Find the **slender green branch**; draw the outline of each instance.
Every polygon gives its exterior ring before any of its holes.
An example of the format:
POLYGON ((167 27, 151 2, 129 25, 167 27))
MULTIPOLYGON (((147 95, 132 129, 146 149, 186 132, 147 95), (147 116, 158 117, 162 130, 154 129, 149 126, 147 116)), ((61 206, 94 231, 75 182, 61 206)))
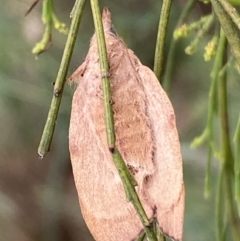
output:
POLYGON ((208 147, 208 154, 207 165, 204 181, 204 197, 207 198, 210 196, 211 190, 211 169, 212 157, 213 153, 212 148, 209 144, 208 147))
MULTIPOLYGON (((235 22, 233 22, 231 17, 221 4, 219 0, 211 0, 212 5, 215 12, 219 20, 227 38, 232 50, 234 57, 235 57, 238 64, 240 67, 240 49, 239 45, 240 39, 240 32, 238 27, 235 22)), ((225 0, 223 1, 226 2, 225 0)))
POLYGON ((234 241, 239 241, 240 239, 240 228, 239 230, 240 223, 235 206, 234 200, 232 180, 232 173, 229 169, 225 167, 225 179, 224 192, 225 190, 224 196, 226 200, 226 209, 228 216, 228 222, 231 229, 231 231, 233 238, 234 241))
POLYGON ((239 216, 240 218, 240 115, 239 117, 235 133, 234 138, 234 144, 235 148, 234 153, 234 166, 235 184, 235 199, 237 203, 238 210, 239 216))
POLYGON ((215 213, 216 223, 216 233, 217 241, 224 241, 224 235, 223 233, 224 227, 226 224, 226 211, 224 207, 224 196, 223 191, 224 175, 223 168, 221 165, 219 170, 217 186, 216 199, 215 213))
POLYGON ((54 88, 52 100, 47 119, 42 136, 38 149, 38 153, 41 158, 49 151, 56 123, 56 121, 60 105, 67 73, 74 46, 76 38, 84 7, 86 0, 76 0, 76 10, 74 13, 71 24, 65 47, 56 80, 54 88))
POLYGON ((212 23, 214 19, 214 15, 212 14, 210 14, 210 15, 204 18, 204 23, 200 29, 197 33, 197 34, 194 39, 190 44, 190 45, 186 47, 185 52, 190 55, 194 53, 200 41, 204 35, 209 29, 210 28, 212 23))
POLYGON ((234 150, 235 148, 234 154, 235 152, 234 159, 234 167, 235 185, 235 199, 237 203, 238 210, 238 214, 240 218, 240 162, 239 164, 240 160, 240 117, 239 115, 238 122, 234 137, 234 150))
POLYGON ((41 41, 37 43, 36 44, 33 48, 32 51, 32 53, 38 55, 47 49, 47 47, 51 40, 52 27, 52 23, 51 12, 53 11, 52 4, 51 0, 44 0, 42 4, 42 20, 45 25, 46 25, 45 28, 44 34, 41 41))
POLYGON ((153 228, 155 233, 157 237, 157 240, 160 241, 166 241, 166 238, 160 230, 157 223, 156 219, 154 219, 153 222, 153 228))
POLYGON ((156 235, 153 230, 153 227, 148 219, 145 211, 142 206, 136 191, 135 188, 136 182, 130 173, 126 165, 119 152, 115 146, 115 139, 114 124, 113 113, 111 105, 111 93, 109 75, 109 68, 107 54, 106 44, 105 40, 104 33, 100 11, 98 0, 90 0, 93 16, 97 39, 101 73, 102 77, 102 81, 104 100, 105 121, 106 123, 107 134, 109 149, 112 153, 114 163, 117 169, 122 181, 128 200, 131 201, 144 227, 144 229, 149 240, 150 241, 157 241, 156 235))
POLYGON ((218 0, 219 2, 230 17, 235 24, 240 31, 240 17, 237 11, 229 2, 230 1, 222 0, 218 0))
POLYGON ((154 231, 153 225, 151 223, 148 219, 148 218, 142 206, 139 198, 132 182, 132 177, 130 180, 129 176, 131 175, 127 167, 118 150, 115 148, 113 155, 113 159, 122 181, 128 200, 131 201, 134 207, 138 214, 141 221, 144 226, 144 230, 149 241, 158 241, 158 240, 154 231))
MULTIPOLYGON (((224 191, 224 179, 225 175, 224 168, 224 164, 223 166, 221 161, 220 164, 220 168, 218 178, 217 188, 216 199, 216 222, 217 240, 220 241, 224 241, 224 231, 226 227, 227 220, 226 219, 226 210, 224 207, 225 202, 224 191)), ((214 89, 212 93, 212 100, 213 102, 212 111, 214 111, 216 107, 217 99, 216 92, 217 94, 217 88, 220 83, 218 83, 218 74, 223 65, 223 61, 226 44, 226 38, 223 33, 222 29, 221 28, 218 47, 214 65, 211 75, 214 85, 214 89)), ((219 105, 220 107, 220 102, 219 105)))
MULTIPOLYGON (((45 31, 42 40, 36 44, 32 50, 32 53, 38 55, 45 51, 49 46, 51 44, 52 26, 54 23, 54 27, 61 33, 66 34, 68 33, 68 29, 67 29, 65 24, 59 21, 54 11, 53 2, 53 0, 44 0, 42 4, 42 20, 45 25, 45 31)), ((29 13, 38 2, 39 1, 35 1, 35 2, 30 8, 27 12, 27 14, 29 13)))
POLYGON ((146 236, 145 232, 143 232, 137 239, 136 241, 144 241, 146 236))
MULTIPOLYGON (((173 70, 175 59, 175 55, 177 44, 177 40, 173 39, 172 39, 169 51, 167 58, 166 69, 164 77, 162 83, 164 89, 168 94, 170 91, 171 83, 173 70)), ((196 2, 196 0, 188 0, 184 7, 184 8, 181 12, 180 16, 177 23, 177 26, 180 26, 183 22, 195 4, 196 2)))
MULTIPOLYGON (((229 130, 228 112, 227 99, 227 73, 225 70, 224 74, 218 75, 218 82, 219 102, 219 108, 221 120, 221 127, 222 151, 223 151, 222 155, 224 159, 224 163, 227 167, 232 169, 233 165, 233 158, 230 141, 229 130)), ((227 44, 225 36, 221 28, 220 40, 223 39, 219 44, 220 45, 221 43, 223 47, 222 51, 223 51, 221 64, 221 68, 224 67, 225 63, 227 62, 226 55, 227 48, 226 44, 227 44)))
MULTIPOLYGON (((217 88, 218 78, 218 74, 222 67, 222 63, 223 53, 225 45, 225 40, 224 36, 220 36, 218 47, 214 63, 213 68, 211 74, 211 86, 209 96, 209 103, 208 114, 207 127, 209 136, 210 146, 214 147, 212 145, 212 144, 214 141, 213 126, 214 128, 214 113, 216 113, 218 106, 218 101, 217 94, 218 90, 217 88)), ((213 151, 217 151, 213 148, 212 149, 213 151)))
POLYGON ((164 51, 166 35, 168 22, 172 0, 163 0, 160 17, 158 31, 156 45, 155 49, 154 68, 154 72, 157 77, 159 81, 161 80, 163 67, 164 51))
POLYGON ((100 63, 100 67, 102 79, 102 84, 104 97, 104 101, 105 119, 107 131, 107 137, 108 145, 110 150, 114 150, 115 146, 115 136, 114 125, 113 114, 111 104, 111 92, 109 76, 109 68, 107 54, 106 46, 103 27, 102 22, 99 5, 97 0, 91 0, 91 5, 96 33, 98 43, 98 47, 100 63))
MULTIPOLYGON (((198 35, 200 31, 201 32, 202 29, 204 29, 204 25, 208 22, 209 19, 212 14, 212 13, 209 14, 202 17, 198 20, 188 24, 183 24, 174 30, 173 36, 177 41, 177 39, 186 37, 190 35, 190 33, 194 33, 194 32, 198 31, 198 35)), ((209 29, 207 28, 204 32, 209 29)))
MULTIPOLYGON (((231 149, 229 129, 228 113, 227 94, 227 74, 226 72, 219 77, 219 81, 218 85, 219 89, 219 107, 221 122, 221 134, 222 150, 223 164, 222 162, 223 167, 224 177, 224 195, 226 207, 227 215, 230 225, 232 232, 233 240, 240 240, 240 232, 239 225, 240 223, 237 217, 237 213, 235 209, 233 190, 233 184, 232 180, 234 160, 233 158, 233 154, 231 149)), ((227 60, 226 55, 227 55, 226 40, 225 41, 225 45, 223 58, 222 63, 223 67, 227 60)), ((224 35, 223 31, 221 31, 221 36, 226 39, 224 35)))
POLYGON ((207 140, 208 142, 208 157, 207 168, 205 178, 205 194, 206 198, 209 195, 211 187, 211 167, 212 155, 217 152, 214 143, 214 115, 216 112, 218 104, 217 92, 218 92, 217 86, 218 80, 218 74, 222 67, 222 61, 224 48, 225 44, 224 37, 223 35, 219 40, 218 47, 213 67, 211 74, 211 85, 209 95, 208 114, 206 127, 202 135, 198 137, 195 138, 192 144, 194 147, 198 146, 207 140))

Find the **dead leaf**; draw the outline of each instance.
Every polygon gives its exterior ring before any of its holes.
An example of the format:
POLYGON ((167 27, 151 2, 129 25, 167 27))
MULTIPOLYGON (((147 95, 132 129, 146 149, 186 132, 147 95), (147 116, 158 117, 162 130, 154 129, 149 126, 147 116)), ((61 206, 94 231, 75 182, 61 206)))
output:
MULTIPOLYGON (((112 28, 110 12, 104 8, 103 19, 110 69, 110 76, 116 137, 116 145, 130 170, 139 184, 136 189, 145 210, 149 219, 156 218, 161 229, 168 236, 176 240, 182 240, 182 236, 184 205, 184 190, 182 168, 182 160, 179 141, 175 121, 175 115, 171 103, 154 74, 148 67, 142 65, 140 61, 115 33, 112 28)), ((101 84, 101 77, 96 37, 93 36, 88 54, 85 61, 69 79, 78 83, 73 99, 69 138, 69 144, 74 176, 83 216, 95 240, 100 241, 130 241, 136 239, 144 229, 135 210, 131 203, 127 202, 124 190, 107 145, 106 128, 104 120, 103 94, 101 84)))

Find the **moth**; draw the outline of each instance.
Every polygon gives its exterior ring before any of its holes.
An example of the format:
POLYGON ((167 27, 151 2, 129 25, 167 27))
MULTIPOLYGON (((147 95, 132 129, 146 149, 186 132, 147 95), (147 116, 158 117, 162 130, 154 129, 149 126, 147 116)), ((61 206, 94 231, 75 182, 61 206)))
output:
MULTIPOLYGON (((112 107, 114 115, 116 141, 116 145, 130 171, 138 183, 136 190, 149 219, 155 218, 163 233, 175 240, 182 240, 183 217, 184 211, 184 187, 182 169, 182 161, 174 111, 170 101, 153 72, 147 67, 142 65, 140 61, 116 34, 111 23, 111 13, 106 7, 103 12, 103 21, 110 71, 110 77, 112 101, 112 107)), ((70 82, 75 81, 78 85, 73 96, 69 135, 69 147, 75 183, 79 198, 82 214, 87 225, 96 241, 130 241, 135 240, 143 230, 142 224, 132 204, 127 201, 122 183, 114 164, 107 144, 106 129, 104 118, 104 111, 103 94, 101 84, 101 75, 96 36, 94 35, 91 41, 90 48, 85 60, 70 78, 70 82)))

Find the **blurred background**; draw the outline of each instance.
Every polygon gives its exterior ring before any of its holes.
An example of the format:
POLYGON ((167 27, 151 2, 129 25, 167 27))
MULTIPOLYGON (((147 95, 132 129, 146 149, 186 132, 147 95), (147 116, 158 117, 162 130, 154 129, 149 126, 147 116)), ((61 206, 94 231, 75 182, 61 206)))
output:
MULTIPOLYGON (((1 136, 0 141, 0 240, 9 241, 17 240, 22 241, 88 241, 93 240, 82 219, 73 179, 68 147, 68 131, 72 97, 75 88, 66 85, 50 153, 42 160, 38 158, 37 150, 47 115, 52 95, 53 86, 60 62, 65 42, 66 36, 53 31, 51 48, 36 59, 31 50, 35 44, 41 39, 44 29, 41 19, 41 1, 25 18, 24 16, 34 0, 10 0, 1 2, 0 14, 1 18, 0 25, 0 129, 1 136)), ((203 62, 203 49, 212 36, 206 36, 202 41, 196 53, 192 56, 185 55, 184 49, 190 43, 191 38, 179 41, 170 97, 174 105, 181 143, 184 163, 184 176, 186 192, 186 202, 184 232, 184 241, 191 241, 213 240, 215 236, 214 209, 214 186, 217 172, 218 162, 214 161, 214 170, 212 180, 213 189, 211 195, 207 200, 203 198, 205 168, 207 157, 207 147, 203 146, 197 149, 190 149, 190 144, 194 137, 201 134, 206 122, 208 95, 212 62, 203 62)), ((154 50, 161 2, 152 0, 113 1, 107 0, 101 0, 101 7, 107 6, 111 9, 115 28, 119 34, 145 65, 153 67, 154 50)), ((86 3, 85 9, 68 76, 83 62, 88 49, 90 39, 94 31, 89 3, 86 3)), ((231 132, 235 127, 239 108, 238 103, 239 83, 236 82, 236 71, 232 70, 231 76, 229 80, 231 132)), ((54 0, 56 15, 69 26, 70 22, 69 14, 74 3, 73 0, 54 0)), ((183 9, 184 0, 174 1, 167 39, 166 54, 167 54, 171 37, 179 15, 179 9, 183 9)), ((198 3, 190 18, 197 20, 201 15, 210 11, 209 6, 198 3)))

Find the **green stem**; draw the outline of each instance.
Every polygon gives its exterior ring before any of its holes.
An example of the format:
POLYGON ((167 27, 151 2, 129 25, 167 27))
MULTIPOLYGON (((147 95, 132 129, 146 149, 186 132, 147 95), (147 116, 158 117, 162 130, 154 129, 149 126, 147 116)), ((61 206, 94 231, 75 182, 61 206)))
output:
POLYGON ((236 9, 236 8, 233 7, 229 2, 230 1, 222 0, 218 0, 219 2, 230 17, 240 31, 240 17, 236 9))
POLYGON ((102 22, 100 11, 99 4, 97 0, 91 0, 91 5, 93 16, 96 33, 98 45, 98 49, 100 62, 100 68, 102 80, 103 93, 104 97, 104 103, 105 119, 107 131, 107 137, 108 145, 110 150, 114 150, 115 146, 115 136, 114 125, 113 114, 111 104, 111 92, 109 76, 109 68, 107 54, 106 46, 103 27, 102 22))
POLYGON ((216 226, 216 233, 217 241, 224 241, 224 235, 223 233, 225 220, 225 216, 226 210, 224 209, 224 205, 223 201, 224 197, 223 192, 223 177, 224 175, 223 168, 221 165, 220 170, 218 176, 217 190, 216 195, 216 206, 215 210, 216 226))
POLYGON ((138 237, 136 241, 144 241, 146 236, 145 232, 141 233, 143 234, 139 234, 141 235, 138 237))
MULTIPOLYGON (((132 174, 130 174, 128 169, 118 150, 116 148, 113 153, 113 157, 114 163, 117 169, 123 184, 128 200, 131 201, 135 209, 138 214, 141 221, 144 227, 144 230, 146 234, 149 241, 158 241, 158 240, 154 231, 153 223, 149 221, 145 211, 143 208, 141 203, 134 186, 131 178, 128 177, 132 174)), ((164 234, 160 236, 164 237, 164 234)))
POLYGON ((76 0, 76 10, 72 19, 72 20, 69 32, 66 43, 61 62, 57 76, 54 88, 52 100, 47 119, 42 136, 38 149, 38 153, 41 158, 49 151, 56 123, 56 121, 60 105, 67 73, 74 46, 76 38, 84 7, 86 0, 76 0))
POLYGON ((211 85, 209 95, 208 117, 206 129, 208 141, 208 155, 207 168, 205 178, 205 196, 207 197, 210 191, 211 187, 211 169, 212 155, 216 152, 214 144, 214 113, 216 113, 218 101, 217 96, 217 92, 218 74, 222 67, 222 61, 225 44, 225 37, 221 36, 219 40, 218 47, 213 67, 211 74, 211 85))
POLYGON ((45 26, 45 29, 43 37, 41 41, 36 44, 32 50, 32 53, 38 55, 45 51, 49 45, 50 41, 51 43, 52 25, 52 19, 51 15, 53 10, 53 5, 52 0, 44 0, 42 4, 42 20, 45 26))
POLYGON ((240 115, 239 117, 235 133, 234 138, 235 153, 234 156, 234 167, 235 185, 235 199, 237 203, 238 210, 239 216, 240 218, 240 115))
MULTIPOLYGON (((232 169, 233 163, 233 158, 230 141, 229 130, 228 112, 227 99, 227 72, 225 72, 219 76, 218 74, 218 82, 219 102, 219 108, 221 120, 221 130, 222 148, 224 161, 224 165, 225 165, 231 169, 232 169)), ((223 39, 224 49, 223 48, 222 62, 221 67, 223 67, 227 61, 226 57, 227 45, 226 38, 221 28, 220 40, 221 39, 223 39)))
POLYGON ((239 241, 240 239, 240 232, 239 225, 240 227, 240 222, 238 218, 238 214, 235 207, 234 200, 233 196, 234 197, 232 189, 233 189, 232 184, 232 170, 230 170, 227 168, 225 168, 225 183, 224 187, 225 193, 224 193, 226 201, 226 210, 228 215, 229 225, 231 227, 231 231, 232 235, 234 241, 239 241))
POLYGON ((160 82, 162 75, 163 64, 164 54, 164 49, 168 22, 170 11, 172 0, 163 0, 160 17, 158 31, 156 45, 155 51, 154 66, 154 72, 160 82))
POLYGON ((229 11, 226 11, 226 9, 224 9, 225 4, 223 5, 221 5, 222 2, 226 2, 227 1, 219 0, 211 0, 212 5, 215 12, 224 31, 232 50, 234 57, 235 57, 238 64, 240 67, 240 49, 239 45, 240 39, 240 34, 239 29, 235 22, 232 19, 231 15, 229 15, 229 11))
POLYGON ((212 151, 212 146, 210 145, 208 145, 208 154, 207 165, 205 177, 204 182, 204 197, 207 198, 210 196, 211 188, 211 170, 212 156, 213 152, 212 151))
POLYGON ((155 233, 157 237, 157 240, 160 241, 166 241, 166 238, 160 230, 156 220, 157 219, 153 220, 153 228, 155 233))
POLYGON ((209 94, 209 101, 208 114, 207 127, 209 135, 209 140, 212 144, 214 141, 213 129, 214 123, 214 113, 218 112, 217 111, 218 101, 217 95, 218 91, 217 87, 218 81, 218 74, 220 71, 222 67, 222 63, 223 53, 225 45, 225 38, 222 34, 219 38, 218 47, 213 67, 211 74, 211 86, 209 94))
MULTIPOLYGON (((225 71, 225 74, 219 77, 219 106, 221 121, 221 134, 222 148, 224 180, 224 195, 226 207, 228 218, 232 232, 233 240, 237 241, 240 239, 240 235, 239 222, 235 208, 233 190, 232 192, 233 186, 232 178, 233 172, 233 167, 234 161, 232 152, 231 148, 229 130, 228 112, 227 99, 227 76, 225 71)), ((225 43, 225 49, 223 59, 226 63, 227 48, 225 43)), ((221 36, 224 36, 225 42, 226 44, 226 39, 224 35, 223 31, 221 31, 221 36)), ((221 65, 224 66, 224 63, 221 65)))
POLYGON ((100 63, 100 67, 102 78, 102 83, 104 99, 104 106, 105 118, 107 133, 107 137, 109 149, 112 153, 113 160, 122 181, 128 200, 131 201, 135 209, 138 214, 143 226, 149 241, 157 241, 156 235, 153 230, 153 227, 150 222, 136 192, 135 187, 137 183, 131 175, 126 165, 119 152, 115 146, 115 139, 114 124, 113 113, 111 105, 111 92, 109 76, 109 68, 107 54, 106 44, 105 40, 104 33, 100 11, 99 4, 98 0, 90 0, 92 10, 97 40, 100 63))
MULTIPOLYGON (((167 58, 166 69, 164 77, 162 83, 164 90, 168 93, 170 92, 172 76, 173 74, 173 69, 175 61, 175 55, 177 47, 177 41, 178 40, 172 39, 169 51, 167 58)), ((182 10, 178 21, 177 26, 180 26, 183 22, 193 7, 196 2, 196 0, 188 0, 184 7, 183 12, 182 10)))
MULTIPOLYGON (((212 81, 213 85, 212 84, 213 88, 211 94, 211 104, 212 108, 211 113, 211 119, 207 120, 209 121, 209 128, 211 125, 211 131, 213 127, 213 125, 212 118, 213 114, 216 109, 217 98, 216 95, 218 90, 217 87, 222 84, 219 83, 218 74, 220 71, 223 65, 224 54, 226 45, 226 38, 223 33, 222 29, 221 28, 217 52, 214 64, 213 70, 211 74, 212 81)), ((223 232, 224 228, 226 210, 223 205, 224 201, 224 173, 224 164, 223 166, 220 162, 220 168, 219 179, 217 189, 216 211, 217 236, 217 240, 219 241, 223 241, 224 240, 224 236, 223 232)), ((220 102, 220 98, 219 96, 219 103, 220 102)), ((220 103, 218 105, 220 108, 220 103)))
POLYGON ((198 44, 203 37, 210 28, 212 23, 214 19, 214 15, 213 14, 209 14, 211 15, 204 17, 206 18, 201 18, 204 19, 204 22, 202 26, 197 33, 194 39, 190 44, 188 47, 186 47, 185 51, 186 53, 191 55, 191 54, 196 51, 195 50, 198 45, 198 44))

